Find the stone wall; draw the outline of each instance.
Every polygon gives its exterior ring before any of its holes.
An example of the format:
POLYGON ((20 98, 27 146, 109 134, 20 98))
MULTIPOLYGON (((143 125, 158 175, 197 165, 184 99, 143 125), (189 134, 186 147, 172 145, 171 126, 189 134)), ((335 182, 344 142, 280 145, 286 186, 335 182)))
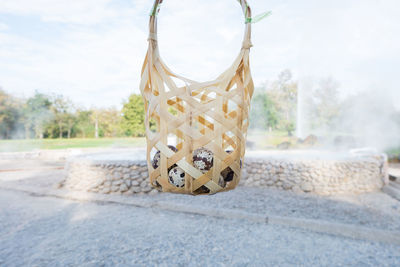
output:
MULTIPOLYGON (((318 194, 327 195, 341 193, 360 193, 380 190, 387 182, 387 162, 384 156, 376 155, 365 157, 357 157, 353 159, 339 160, 289 160, 246 158, 243 169, 243 174, 239 186, 260 187, 272 187, 284 190, 291 190, 295 192, 312 192, 318 194)), ((158 191, 150 186, 147 170, 146 161, 107 161, 91 160, 75 158, 67 162, 66 168, 68 174, 62 186, 72 190, 81 190, 106 194, 111 193, 134 194, 156 194, 158 191)))
POLYGON ((69 189, 77 190, 81 190, 106 194, 111 193, 136 194, 140 193, 143 194, 148 193, 153 194, 159 192, 150 186, 147 169, 147 165, 145 161, 102 161, 80 160, 74 159, 67 162, 66 166, 67 176, 62 186, 69 189))
POLYGON ((252 187, 273 187, 285 190, 291 190, 297 192, 313 192, 322 195, 328 195, 340 193, 358 193, 369 192, 381 189, 387 182, 387 164, 385 156, 370 156, 351 159, 341 160, 278 160, 246 159, 245 168, 241 184, 252 187))

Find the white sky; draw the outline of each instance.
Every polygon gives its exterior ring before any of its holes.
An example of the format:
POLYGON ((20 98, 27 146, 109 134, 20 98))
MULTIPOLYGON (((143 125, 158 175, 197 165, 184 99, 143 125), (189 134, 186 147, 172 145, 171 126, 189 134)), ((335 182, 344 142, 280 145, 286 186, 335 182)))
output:
MULTIPOLYGON (((153 2, 149 0, 0 0, 0 87, 18 96, 30 97, 36 89, 42 92, 63 94, 83 106, 119 106, 133 92, 139 93, 140 71, 147 48, 148 15, 153 2)), ((300 81, 306 77, 319 77, 331 76, 340 82, 343 94, 374 88, 378 94, 388 95, 400 105, 399 73, 400 49, 400 0, 339 0, 335 1, 307 0, 249 0, 254 15, 270 9, 273 15, 253 26, 253 47, 251 53, 251 64, 254 81, 258 86, 265 81, 274 79, 281 70, 289 68, 300 81)), ((165 0, 159 16, 159 40, 161 55, 169 66, 178 73, 197 80, 212 79, 230 65, 239 51, 244 28, 244 23, 239 4, 234 0, 165 0)))

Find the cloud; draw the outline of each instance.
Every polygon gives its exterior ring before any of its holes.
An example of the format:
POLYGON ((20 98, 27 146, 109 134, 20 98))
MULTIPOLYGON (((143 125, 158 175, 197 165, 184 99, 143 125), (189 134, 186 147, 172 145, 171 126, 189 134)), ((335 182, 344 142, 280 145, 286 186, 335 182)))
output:
POLYGON ((0 31, 4 31, 8 30, 9 27, 5 24, 0 22, 0 31))
POLYGON ((71 33, 63 39, 51 44, 45 44, 15 36, 4 38, 0 37, 0 42, 3 46, 8 44, 8 49, 0 49, 0 69, 4 70, 0 76, 0 81, 8 86, 3 86, 8 89, 18 88, 23 91, 38 89, 45 91, 55 91, 69 96, 83 104, 94 101, 90 105, 119 105, 122 98, 127 96, 138 87, 138 80, 134 75, 140 72, 140 64, 136 63, 143 60, 146 47, 146 36, 142 31, 122 27, 118 29, 110 29, 100 33, 88 32, 84 30, 71 33), (138 37, 143 42, 137 42, 138 37), (138 50, 133 50, 134 46, 138 50))
POLYGON ((0 3, 0 9, 2 13, 5 13, 17 15, 30 15, 39 16, 41 20, 51 22, 75 23, 82 24, 92 24, 100 22, 106 19, 115 18, 118 14, 115 9, 110 8, 110 0, 86 0, 82 1, 76 0, 59 0, 55 1, 51 0, 37 0, 33 1, 27 0, 16 0, 12 1, 2 0, 0 3))
MULTIPOLYGON (((138 92, 141 67, 147 48, 148 14, 153 1, 145 0, 57 0, 16 0, 12 1, 0 0, 0 13, 15 17, 18 24, 14 21, 6 21, 7 32, 0 31, 0 86, 19 95, 30 95, 35 89, 66 94, 74 100, 88 106, 95 105, 117 105, 132 92, 138 92), (32 20, 36 22, 40 35, 32 35, 32 20)), ((305 1, 285 0, 252 0, 253 14, 272 9, 273 15, 253 26, 253 47, 251 53, 252 72, 256 85, 275 78, 280 71, 287 68, 292 69, 296 77, 309 76, 319 77, 331 75, 341 83, 344 92, 351 92, 374 86, 400 98, 396 85, 396 72, 400 59, 397 49, 400 45, 399 29, 400 23, 396 11, 400 6, 399 2, 392 0, 383 1, 365 0, 361 6, 356 0, 330 2, 311 0, 305 1)), ((163 4, 159 17, 159 42, 161 55, 171 69, 189 78, 200 80, 213 79, 230 65, 240 50, 244 29, 243 16, 239 5, 234 1, 191 0, 183 2, 179 0, 168 0, 163 4)))

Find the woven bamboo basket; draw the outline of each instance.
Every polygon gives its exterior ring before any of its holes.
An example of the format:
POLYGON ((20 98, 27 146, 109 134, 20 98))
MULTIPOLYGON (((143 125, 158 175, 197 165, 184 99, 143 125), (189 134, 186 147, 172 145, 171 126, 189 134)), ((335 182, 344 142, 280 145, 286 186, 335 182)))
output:
MULTIPOLYGON (((147 162, 150 181, 152 186, 165 192, 192 194, 213 194, 217 192, 234 189, 240 181, 242 162, 244 157, 247 131, 249 123, 249 113, 250 103, 254 88, 249 65, 249 53, 251 46, 251 23, 246 23, 244 38, 241 50, 231 66, 214 80, 205 82, 197 82, 178 75, 169 69, 160 56, 157 39, 157 16, 162 0, 155 0, 149 23, 149 44, 147 54, 142 68, 140 89, 144 100, 147 147, 147 162), (171 136, 175 138, 173 146, 169 143, 171 136)), ((251 21, 251 11, 245 0, 240 0, 246 22, 251 21)))

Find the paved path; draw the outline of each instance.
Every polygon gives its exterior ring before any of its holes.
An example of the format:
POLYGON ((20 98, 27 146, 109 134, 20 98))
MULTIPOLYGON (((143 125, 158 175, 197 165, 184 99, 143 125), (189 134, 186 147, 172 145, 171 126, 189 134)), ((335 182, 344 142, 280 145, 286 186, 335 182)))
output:
POLYGON ((400 244, 396 241, 360 235, 357 239, 347 238, 345 234, 333 235, 334 231, 324 230, 320 233, 314 231, 311 225, 305 227, 288 227, 276 221, 281 216, 287 220, 306 222, 311 220, 323 226, 327 222, 334 226, 347 225, 357 234, 361 228, 384 233, 400 233, 400 203, 380 192, 355 196, 323 197, 272 190, 240 187, 235 190, 210 196, 190 196, 170 194, 162 194, 155 196, 127 196, 90 194, 69 192, 65 194, 52 186, 64 176, 61 163, 31 161, 20 163, 0 161, 0 169, 9 170, 0 173, 0 266, 147 266, 151 265, 228 266, 325 265, 336 266, 344 265, 359 266, 400 266, 400 244), (171 211, 180 205, 195 211, 199 210, 201 215, 171 211), (256 222, 260 216, 275 218, 275 223, 256 222), (240 219, 234 214, 252 214, 253 217, 240 219), (151 206, 146 208, 135 207, 134 203, 143 203, 138 206, 151 206))
POLYGON ((344 265, 397 266, 400 261, 400 246, 361 241, 304 231, 298 229, 254 223, 243 220, 230 220, 117 205, 101 205, 90 203, 81 203, 61 199, 34 197, 21 193, 0 191, 0 266, 89 266, 164 265, 221 266, 294 265, 344 265))

